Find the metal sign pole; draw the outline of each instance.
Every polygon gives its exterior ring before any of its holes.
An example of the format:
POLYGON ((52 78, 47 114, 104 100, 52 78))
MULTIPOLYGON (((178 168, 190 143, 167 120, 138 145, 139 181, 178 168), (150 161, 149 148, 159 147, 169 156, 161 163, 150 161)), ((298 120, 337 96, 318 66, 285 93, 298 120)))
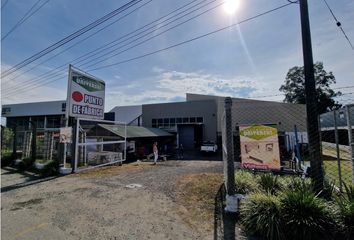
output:
MULTIPOLYGON (((68 127, 69 123, 69 104, 70 100, 71 84, 71 78, 72 66, 70 63, 69 65, 68 79, 67 96, 66 104, 65 121, 65 127, 68 127)), ((63 164, 63 168, 66 168, 66 164, 67 150, 67 143, 64 143, 63 164)))

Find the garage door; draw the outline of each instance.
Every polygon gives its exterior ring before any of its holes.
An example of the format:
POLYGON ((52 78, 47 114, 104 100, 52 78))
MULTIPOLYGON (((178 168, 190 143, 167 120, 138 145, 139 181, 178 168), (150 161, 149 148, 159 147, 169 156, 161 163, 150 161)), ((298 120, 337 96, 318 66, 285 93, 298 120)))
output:
POLYGON ((178 127, 179 143, 182 144, 184 149, 193 149, 194 147, 194 126, 192 125, 179 125, 178 127))

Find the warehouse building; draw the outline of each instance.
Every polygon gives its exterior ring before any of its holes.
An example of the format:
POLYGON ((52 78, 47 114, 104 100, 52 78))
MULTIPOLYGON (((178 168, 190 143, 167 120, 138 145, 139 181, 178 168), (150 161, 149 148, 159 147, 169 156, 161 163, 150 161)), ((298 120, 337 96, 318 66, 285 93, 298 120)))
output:
MULTIPOLYGON (((142 106, 142 118, 143 126, 161 128, 171 132, 175 132, 177 137, 177 144, 183 144, 184 148, 191 149, 198 148, 203 141, 211 141, 220 144, 221 140, 222 117, 224 110, 224 103, 225 97, 195 94, 186 94, 186 102, 165 103, 155 104, 147 104, 142 106)), ((233 130, 236 134, 237 127, 241 125, 260 124, 276 124, 280 135, 282 136, 281 140, 288 150, 294 145, 296 131, 298 134, 299 142, 307 143, 306 122, 306 110, 305 105, 266 101, 237 98, 232 98, 232 108, 233 130)))
MULTIPOLYGON (((142 126, 148 128, 159 128, 168 132, 175 136, 175 144, 179 146, 181 143, 185 149, 199 149, 200 145, 205 141, 211 141, 217 143, 220 147, 221 139, 222 119, 225 97, 195 94, 186 93, 186 101, 180 102, 149 104, 137 106, 121 106, 113 108, 111 111, 105 114, 105 119, 110 120, 125 122, 129 125, 136 126, 142 126)), ((242 125, 261 124, 276 124, 279 132, 281 144, 285 146, 289 151, 295 145, 295 131, 298 135, 299 143, 307 143, 306 122, 306 112, 305 105, 266 101, 237 98, 232 98, 232 104, 233 130, 237 136, 238 126, 242 125)), ((18 141, 18 145, 22 145, 26 135, 31 129, 31 122, 37 125, 37 131, 42 132, 54 132, 58 133, 60 126, 63 126, 63 122, 65 115, 65 101, 56 101, 52 102, 44 102, 4 105, 2 109, 3 117, 7 117, 7 127, 16 126, 18 141)), ((57 134, 55 134, 53 139, 57 139, 57 134)))

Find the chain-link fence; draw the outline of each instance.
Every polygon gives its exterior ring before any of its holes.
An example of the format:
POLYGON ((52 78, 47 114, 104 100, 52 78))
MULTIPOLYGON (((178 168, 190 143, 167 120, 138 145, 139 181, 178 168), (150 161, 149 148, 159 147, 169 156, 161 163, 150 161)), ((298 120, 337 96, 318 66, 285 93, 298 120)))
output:
POLYGON ((219 189, 215 197, 214 208, 214 240, 220 240, 224 239, 224 219, 225 209, 226 193, 226 189, 224 184, 222 184, 219 189))
POLYGON ((343 188, 343 182, 347 185, 353 184, 353 138, 354 116, 354 104, 349 104, 339 109, 325 113, 320 116, 321 138, 322 159, 325 175, 327 180, 333 183, 342 190, 343 188))

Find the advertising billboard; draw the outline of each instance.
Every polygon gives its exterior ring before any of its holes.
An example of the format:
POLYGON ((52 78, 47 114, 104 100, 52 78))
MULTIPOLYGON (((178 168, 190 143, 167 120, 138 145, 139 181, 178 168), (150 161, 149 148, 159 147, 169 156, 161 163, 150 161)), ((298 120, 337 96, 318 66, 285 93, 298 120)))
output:
POLYGON ((89 119, 104 119, 105 88, 105 82, 87 74, 74 70, 70 66, 69 71, 68 98, 67 97, 68 104, 68 115, 72 117, 82 118, 89 119))
POLYGON ((240 137, 241 159, 243 168, 260 169, 269 169, 280 170, 280 160, 277 125, 241 125, 240 128, 240 137))

